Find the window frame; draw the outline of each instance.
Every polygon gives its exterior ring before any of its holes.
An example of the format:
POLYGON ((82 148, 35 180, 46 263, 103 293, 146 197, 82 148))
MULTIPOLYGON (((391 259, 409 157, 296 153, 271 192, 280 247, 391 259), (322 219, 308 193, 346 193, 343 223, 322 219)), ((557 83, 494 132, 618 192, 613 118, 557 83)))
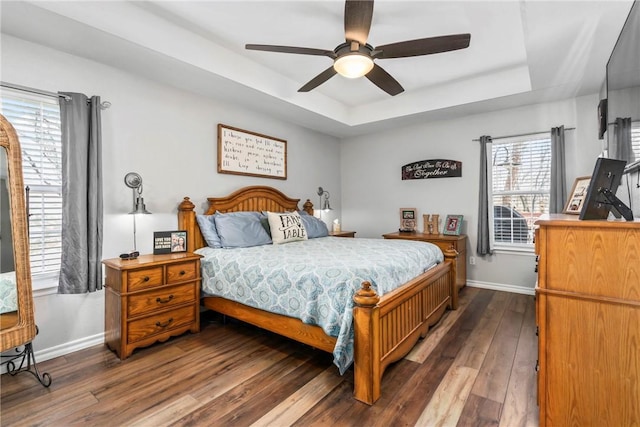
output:
MULTIPOLYGON (((495 206, 498 206, 493 198, 503 196, 534 195, 541 195, 548 200, 550 198, 551 144, 551 132, 541 132, 539 133, 493 139, 491 149, 489 162, 491 171, 489 182, 489 195, 488 195, 490 206, 489 212, 490 230, 490 238, 493 249, 497 252, 519 252, 532 253, 535 249, 533 241, 533 223, 536 219, 531 219, 522 214, 527 222, 527 239, 531 241, 526 243, 518 242, 513 243, 496 240, 496 219, 494 215, 495 206), (496 162, 496 155, 501 146, 517 144, 532 144, 538 141, 548 141, 549 146, 548 151, 542 150, 543 156, 548 155, 549 170, 544 181, 548 183, 546 188, 519 190, 520 189, 510 190, 495 191, 494 187, 496 180, 496 174, 493 167, 499 166, 496 162)), ((541 213, 548 213, 548 202, 546 205, 546 212, 541 213)), ((513 224, 510 235, 513 236, 513 224)), ((513 209, 516 213, 521 213, 517 210, 513 209)))

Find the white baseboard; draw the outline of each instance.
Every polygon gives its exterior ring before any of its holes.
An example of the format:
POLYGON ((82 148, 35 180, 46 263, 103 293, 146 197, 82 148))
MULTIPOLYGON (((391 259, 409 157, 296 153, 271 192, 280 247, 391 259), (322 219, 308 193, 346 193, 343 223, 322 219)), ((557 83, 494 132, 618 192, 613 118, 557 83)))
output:
POLYGON ((67 354, 101 344, 104 344, 105 337, 104 332, 95 335, 86 337, 49 348, 35 351, 35 355, 38 362, 48 360, 56 357, 63 356, 67 354))
MULTIPOLYGON (((97 345, 104 344, 104 340, 105 336, 104 333, 100 333, 93 336, 86 337, 48 348, 40 350, 35 350, 34 355, 37 363, 41 362, 65 355, 97 345)), ((7 372, 6 365, 2 365, 0 372, 1 375, 7 372)))
POLYGON ((467 286, 486 289, 529 295, 535 295, 535 289, 533 288, 515 285, 486 282, 475 281, 471 280, 467 280, 467 286))

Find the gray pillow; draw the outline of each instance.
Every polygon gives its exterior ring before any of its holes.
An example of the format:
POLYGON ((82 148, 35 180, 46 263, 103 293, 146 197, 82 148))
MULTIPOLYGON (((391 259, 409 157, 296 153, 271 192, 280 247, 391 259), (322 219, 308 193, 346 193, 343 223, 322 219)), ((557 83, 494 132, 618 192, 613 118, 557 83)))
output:
POLYGON ((313 216, 306 214, 308 215, 300 215, 303 224, 306 230, 309 239, 314 238, 324 237, 328 236, 328 229, 325 223, 321 220, 313 216))
POLYGON ((261 213, 257 212, 233 212, 229 213, 217 213, 214 215, 216 228, 223 248, 247 247, 263 245, 272 243, 271 238, 264 228, 260 221, 263 217, 261 213))
POLYGON ((222 244, 216 228, 215 220, 214 219, 214 215, 196 215, 196 219, 199 226, 201 232, 208 246, 214 248, 221 248, 222 244))

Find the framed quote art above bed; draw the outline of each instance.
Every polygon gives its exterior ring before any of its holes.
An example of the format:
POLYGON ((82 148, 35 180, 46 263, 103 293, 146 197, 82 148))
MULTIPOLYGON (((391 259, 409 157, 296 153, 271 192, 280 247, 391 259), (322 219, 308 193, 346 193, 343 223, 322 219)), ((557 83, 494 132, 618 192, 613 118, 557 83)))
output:
POLYGON ((221 124, 218 124, 218 141, 217 160, 218 172, 222 173, 262 177, 287 180, 287 141, 261 134, 221 124))

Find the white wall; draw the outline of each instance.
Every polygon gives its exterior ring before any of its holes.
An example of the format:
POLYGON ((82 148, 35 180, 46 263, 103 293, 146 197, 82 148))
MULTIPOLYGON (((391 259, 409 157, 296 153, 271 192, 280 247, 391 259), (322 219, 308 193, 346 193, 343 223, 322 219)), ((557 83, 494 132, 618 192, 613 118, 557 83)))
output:
MULTIPOLYGON (((269 185, 279 189, 288 195, 317 203, 317 187, 322 186, 331 192, 334 215, 340 216, 340 151, 337 139, 244 109, 170 87, 100 64, 4 35, 1 41, 1 77, 3 81, 54 92, 68 91, 100 96, 113 105, 102 113, 104 190, 104 258, 113 258, 133 247, 133 217, 126 214, 132 207, 132 192, 123 183, 124 174, 131 171, 140 173, 144 182, 144 196, 147 208, 153 215, 141 217, 137 223, 137 248, 143 253, 152 252, 152 231, 173 230, 177 227, 177 206, 184 196, 189 196, 200 211, 203 207, 207 196, 221 196, 247 185, 269 185), (288 179, 281 180, 218 174, 216 159, 218 122, 287 140, 288 160, 288 179)), ((63 353, 68 349, 102 341, 104 329, 104 291, 80 295, 37 294, 35 301, 36 319, 40 332, 33 344, 43 359, 63 353)))
MULTIPOLYGON (((414 207, 418 209, 419 227, 422 231, 422 214, 440 214, 442 219, 448 214, 464 214, 463 233, 469 236, 467 256, 475 256, 477 225, 479 158, 479 142, 473 141, 482 135, 501 136, 544 131, 560 125, 577 128, 566 132, 567 186, 569 191, 575 177, 591 174, 595 160, 602 150, 602 142, 597 139, 597 106, 599 97, 595 94, 580 98, 476 115, 453 120, 434 122, 401 129, 391 129, 386 132, 350 138, 341 143, 342 186, 342 217, 345 229, 357 229, 359 237, 379 237, 385 233, 395 231, 399 228, 399 207, 414 207), (451 159, 462 161, 462 177, 401 181, 401 168, 404 164, 427 159, 451 159)), ((467 265, 468 281, 500 289, 531 292, 535 286, 534 257, 532 253, 516 254, 502 252, 486 257, 476 257, 477 265, 467 265)))

